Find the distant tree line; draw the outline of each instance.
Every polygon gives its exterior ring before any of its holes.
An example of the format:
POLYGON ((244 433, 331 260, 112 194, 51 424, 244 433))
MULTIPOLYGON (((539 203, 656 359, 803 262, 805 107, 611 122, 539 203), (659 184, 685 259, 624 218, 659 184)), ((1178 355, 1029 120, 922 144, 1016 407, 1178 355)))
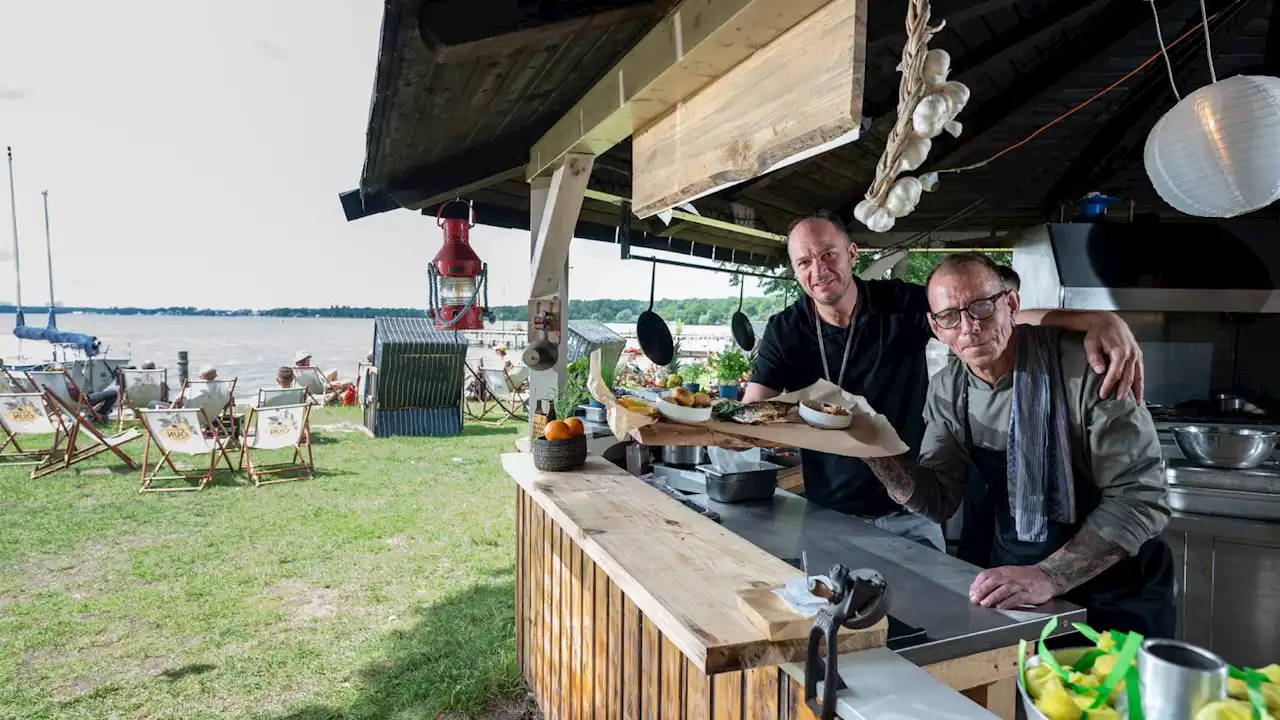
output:
MULTIPOLYGON (((243 316, 363 318, 386 317, 426 317, 426 311, 418 308, 333 306, 325 308, 286 307, 263 310, 237 309, 233 310, 175 306, 160 308, 67 306, 57 305, 59 313, 79 312, 112 315, 243 316)), ((668 322, 680 321, 692 325, 726 325, 738 307, 737 298, 701 298, 657 301, 653 309, 668 322)), ((779 270, 780 277, 762 282, 764 296, 745 298, 742 311, 752 320, 764 320, 781 310, 786 302, 794 301, 800 290, 789 268, 779 270)), ((649 306, 646 300, 571 300, 569 310, 570 319, 592 319, 604 322, 633 322, 649 306)), ((907 282, 923 284, 932 268, 945 257, 945 253, 910 253, 907 258, 906 277, 907 282)), ((527 321, 528 305, 490 307, 497 320, 527 321)), ((48 306, 25 306, 28 323, 41 325, 48 306)), ((872 253, 863 251, 859 256, 854 272, 860 272, 872 263, 872 253)), ((1011 264, 1011 252, 988 253, 996 263, 1011 264)), ((12 304, 0 304, 0 313, 15 313, 17 308, 12 304)), ((740 278, 735 276, 731 282, 735 287, 740 278)))

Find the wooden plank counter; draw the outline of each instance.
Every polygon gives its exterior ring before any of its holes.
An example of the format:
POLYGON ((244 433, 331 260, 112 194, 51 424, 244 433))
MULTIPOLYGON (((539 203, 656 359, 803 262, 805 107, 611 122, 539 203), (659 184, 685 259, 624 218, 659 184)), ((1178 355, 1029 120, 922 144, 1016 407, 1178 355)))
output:
MULTIPOLYGON (((767 640, 740 610, 737 591, 774 586, 801 575, 794 568, 713 522, 692 513, 671 498, 594 456, 581 471, 564 473, 537 472, 529 454, 503 455, 504 467, 517 483, 516 641, 518 661, 547 718, 604 717, 671 718, 807 718, 798 687, 778 666, 803 659, 806 637, 767 640)), ((887 624, 883 621, 871 629, 842 636, 842 653, 885 645, 887 624)))

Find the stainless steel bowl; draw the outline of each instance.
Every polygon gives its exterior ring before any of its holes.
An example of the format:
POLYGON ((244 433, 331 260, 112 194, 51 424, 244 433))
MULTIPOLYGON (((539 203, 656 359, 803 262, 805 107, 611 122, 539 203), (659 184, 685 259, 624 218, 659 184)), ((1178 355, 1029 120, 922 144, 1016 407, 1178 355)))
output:
POLYGON ((662 451, 663 463, 667 465, 692 467, 705 462, 705 446, 663 446, 662 451))
POLYGON ((1272 453, 1280 433, 1263 429, 1214 426, 1178 426, 1171 429, 1179 448, 1188 459, 1205 466, 1238 469, 1254 468, 1263 463, 1272 453))

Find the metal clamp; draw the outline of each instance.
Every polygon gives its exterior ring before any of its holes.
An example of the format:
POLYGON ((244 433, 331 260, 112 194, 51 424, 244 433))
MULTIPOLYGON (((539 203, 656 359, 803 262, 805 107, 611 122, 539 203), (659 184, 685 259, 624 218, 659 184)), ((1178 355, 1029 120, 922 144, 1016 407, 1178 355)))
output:
POLYGON ((842 685, 838 671, 838 634, 841 627, 852 629, 865 629, 875 624, 887 615, 889 607, 889 593, 887 583, 882 575, 876 571, 867 569, 852 571, 840 564, 835 564, 829 572, 832 588, 816 582, 814 594, 827 598, 828 602, 819 612, 809 633, 804 679, 805 704, 821 720, 835 719, 836 696, 842 685), (824 684, 821 704, 817 700, 817 683, 821 674, 824 684), (820 641, 824 641, 827 660, 824 664, 820 651, 820 641))

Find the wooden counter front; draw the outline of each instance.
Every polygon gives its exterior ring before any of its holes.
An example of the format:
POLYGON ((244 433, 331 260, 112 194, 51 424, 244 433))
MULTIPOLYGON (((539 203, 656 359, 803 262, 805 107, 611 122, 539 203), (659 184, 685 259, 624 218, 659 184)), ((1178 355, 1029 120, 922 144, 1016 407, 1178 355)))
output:
MULTIPOLYGON (((779 642, 765 639, 738 607, 737 590, 777 586, 800 572, 601 459, 592 456, 581 471, 566 473, 537 472, 528 454, 503 455, 504 468, 517 482, 516 644, 519 664, 547 717, 758 718, 806 718, 797 687, 777 665, 802 659, 807 642, 803 637, 779 642)), ((841 637, 841 652, 884 646, 887 626, 884 621, 871 629, 841 637)))

